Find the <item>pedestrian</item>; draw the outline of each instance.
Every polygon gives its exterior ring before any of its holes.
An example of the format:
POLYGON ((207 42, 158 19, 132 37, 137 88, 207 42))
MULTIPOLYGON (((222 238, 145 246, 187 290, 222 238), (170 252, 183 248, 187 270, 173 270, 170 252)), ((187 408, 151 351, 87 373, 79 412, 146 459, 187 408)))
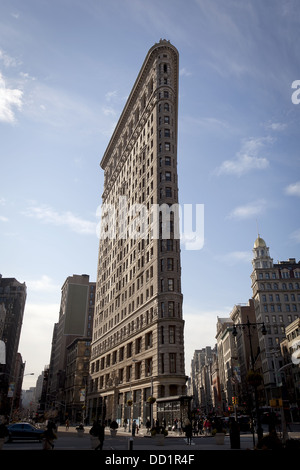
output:
POLYGON ((69 419, 67 419, 65 423, 66 431, 70 430, 69 429, 69 419))
POLYGON ((206 435, 210 434, 211 430, 211 423, 209 419, 205 419, 204 424, 205 435, 208 436, 206 435))
POLYGON ((43 450, 53 450, 54 448, 54 440, 57 439, 57 435, 55 431, 56 431, 56 426, 54 422, 49 421, 46 428, 45 432, 43 434, 43 450))
POLYGON ((151 423, 149 419, 147 419, 146 424, 147 434, 150 434, 151 423))
POLYGON ((94 421, 92 428, 90 430, 90 435, 98 439, 100 444, 96 445, 95 450, 102 450, 103 448, 104 441, 105 435, 105 429, 103 424, 102 426, 102 422, 94 421))
POLYGON ((4 445, 5 439, 8 435, 9 434, 8 431, 6 424, 6 420, 4 416, 2 417, 1 415, 0 420, 0 451, 4 445))
POLYGON ((185 424, 185 425, 184 429, 187 440, 187 445, 191 445, 192 439, 192 425, 189 419, 186 419, 185 424))
POLYGON ((199 421, 195 420, 193 422, 193 433, 194 437, 196 435, 198 436, 199 433, 198 422, 199 421))
POLYGON ((198 423, 198 427, 200 435, 204 434, 203 433, 203 419, 200 419, 198 423))
POLYGON ((229 422, 229 429, 230 439, 231 449, 240 449, 240 430, 239 425, 235 419, 236 418, 230 417, 229 422))
POLYGON ((136 428, 137 424, 136 426, 136 420, 133 420, 132 427, 132 436, 134 437, 135 436, 136 428))

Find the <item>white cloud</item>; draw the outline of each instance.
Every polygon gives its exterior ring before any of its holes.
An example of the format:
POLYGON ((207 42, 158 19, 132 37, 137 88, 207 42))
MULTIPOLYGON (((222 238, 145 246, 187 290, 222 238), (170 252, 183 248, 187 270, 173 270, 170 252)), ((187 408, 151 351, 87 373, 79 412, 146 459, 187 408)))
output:
POLYGON ((182 76, 190 76, 193 74, 190 72, 185 68, 181 68, 179 71, 179 75, 182 76))
POLYGON ((240 176, 252 170, 259 170, 267 168, 270 164, 266 158, 261 158, 248 155, 244 154, 238 156, 237 160, 228 160, 223 162, 219 169, 218 174, 232 174, 240 176))
POLYGON ((15 67, 15 66, 19 65, 19 62, 14 58, 5 53, 4 51, 0 49, 0 59, 3 63, 3 65, 7 68, 11 67, 15 67))
POLYGON ((0 221, 3 222, 7 222, 9 219, 7 217, 1 216, 0 217, 0 221))
POLYGON ((10 123, 14 123, 15 119, 14 108, 17 108, 19 111, 22 107, 22 98, 23 92, 18 89, 12 89, 6 88, 4 78, 0 72, 0 121, 10 123))
POLYGON ((295 231, 290 235, 290 237, 294 242, 299 243, 300 243, 300 229, 299 229, 295 231))
POLYGON ((34 291, 43 292, 52 292, 56 291, 60 292, 60 286, 54 284, 52 280, 49 276, 45 275, 42 275, 41 279, 29 281, 26 281, 26 284, 30 290, 34 291))
POLYGON ((108 102, 112 100, 115 100, 116 99, 118 94, 116 90, 115 91, 111 91, 106 93, 105 96, 107 102, 108 100, 108 102))
POLYGON ((253 170, 261 170, 265 169, 269 166, 269 162, 267 158, 258 156, 258 151, 262 148, 267 144, 273 142, 272 138, 266 137, 264 138, 254 138, 248 139, 243 142, 241 150, 237 153, 237 157, 235 159, 229 160, 224 161, 220 167, 216 171, 217 175, 226 174, 232 174, 237 176, 241 176, 253 170))
POLYGON ((286 194, 288 195, 295 196, 299 196, 300 198, 300 181, 298 181, 298 182, 290 184, 285 190, 286 194))
POLYGON ((264 211, 266 207, 266 201, 264 200, 258 200, 247 204, 239 206, 232 210, 228 217, 228 218, 243 219, 247 219, 258 215, 264 212, 264 211))
POLYGON ((114 116, 116 115, 116 111, 113 108, 105 106, 105 107, 102 108, 103 114, 106 116, 114 116))
POLYGON ((229 265, 235 265, 241 263, 245 263, 249 264, 249 262, 251 262, 252 257, 252 253, 247 251, 235 251, 223 255, 219 255, 218 258, 219 260, 224 262, 229 265))
POLYGON ((46 223, 58 226, 66 226, 71 230, 77 233, 82 234, 96 234, 96 222, 92 222, 81 218, 75 215, 70 211, 59 213, 50 207, 45 205, 39 206, 35 205, 28 208, 23 214, 30 217, 33 217, 46 223))
POLYGON ((282 131, 286 129, 287 125, 288 124, 283 123, 280 123, 276 122, 278 123, 271 123, 267 125, 267 128, 272 130, 275 131, 282 131))

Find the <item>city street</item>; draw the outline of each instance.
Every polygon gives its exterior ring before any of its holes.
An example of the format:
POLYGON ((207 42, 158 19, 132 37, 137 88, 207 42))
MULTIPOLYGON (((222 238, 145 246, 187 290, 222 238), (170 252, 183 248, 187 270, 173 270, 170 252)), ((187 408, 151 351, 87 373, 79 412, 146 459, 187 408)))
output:
MULTIPOLYGON (((216 444, 215 438, 211 436, 199 436, 193 437, 191 446, 187 444, 184 434, 178 435, 172 432, 164 439, 164 445, 160 446, 156 445, 153 439, 141 430, 133 439, 129 432, 124 432, 122 428, 118 430, 116 437, 111 437, 108 429, 106 429, 105 439, 103 449, 105 451, 125 451, 129 450, 136 451, 154 451, 162 453, 165 451, 174 451, 188 453, 197 451, 210 450, 217 451, 232 450, 230 444, 230 439, 228 433, 225 437, 224 444, 220 445, 216 444)), ((81 450, 92 450, 91 441, 89 433, 89 427, 86 427, 83 436, 79 438, 75 428, 71 426, 67 432, 65 426, 58 427, 58 437, 55 443, 54 450, 72 450, 76 451, 81 450)), ((4 443, 3 450, 13 451, 36 450, 42 450, 42 444, 37 442, 32 442, 17 441, 10 443, 4 443)), ((249 433, 241 433, 240 440, 240 450, 253 450, 253 436, 249 433)), ((300 439, 300 425, 293 424, 289 433, 289 437, 293 439, 300 439)))

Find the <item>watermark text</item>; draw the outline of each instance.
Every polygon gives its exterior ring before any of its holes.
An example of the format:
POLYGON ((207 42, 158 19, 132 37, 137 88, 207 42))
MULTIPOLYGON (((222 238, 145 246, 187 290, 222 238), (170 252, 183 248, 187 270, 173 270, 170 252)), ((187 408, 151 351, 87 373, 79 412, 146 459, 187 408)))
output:
POLYGON ((119 196, 119 200, 117 204, 109 204, 105 203, 97 208, 97 217, 100 216, 100 221, 97 227, 97 236, 101 239, 145 239, 180 239, 187 250, 199 250, 203 248, 204 242, 204 204, 185 204, 181 205, 177 203, 171 205, 165 204, 152 204, 149 208, 144 204, 129 204, 128 200, 126 196, 119 196))

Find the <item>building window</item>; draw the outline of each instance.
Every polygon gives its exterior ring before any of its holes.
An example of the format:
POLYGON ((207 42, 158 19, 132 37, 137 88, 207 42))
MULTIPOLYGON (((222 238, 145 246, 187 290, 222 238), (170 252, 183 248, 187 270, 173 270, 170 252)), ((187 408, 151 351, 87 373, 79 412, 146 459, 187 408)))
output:
POLYGON ((161 326, 161 344, 164 344, 164 328, 165 327, 161 326))
POLYGON ((117 360, 117 351, 114 351, 112 355, 112 364, 116 364, 117 360))
POLYGON ((160 356, 161 358, 161 362, 160 360, 161 366, 161 373, 164 373, 164 354, 161 354, 160 356))
POLYGON ((152 345, 153 337, 152 332, 150 332, 145 335, 145 349, 148 349, 152 347, 152 345))
POLYGON ((131 381, 132 377, 132 366, 130 365, 131 366, 127 366, 126 371, 126 381, 129 382, 131 381))
POLYGON ((149 358, 145 360, 145 376, 149 377, 150 376, 152 375, 152 358, 149 358))
POLYGON ((168 279, 168 291, 174 291, 174 279, 168 279))
POLYGON ((136 354, 140 353, 142 350, 142 338, 140 337, 136 339, 136 345, 135 350, 136 348, 136 354))
POLYGON ((174 266, 174 262, 173 258, 168 258, 167 261, 167 270, 169 271, 173 271, 174 266))
POLYGON ((133 342, 127 344, 127 358, 131 357, 132 355, 132 343, 133 342))
POLYGON ((167 239, 167 251, 173 251, 173 239, 167 239))
POLYGON ((169 343, 171 344, 175 344, 175 326, 171 325, 169 327, 169 343))
POLYGON ((170 317, 174 317, 175 315, 175 310, 174 303, 173 301, 169 301, 168 304, 168 316, 170 317))
POLYGON ((170 373, 176 373, 176 353, 170 353, 169 356, 169 363, 170 373))
POLYGON ((122 361, 124 358, 124 347, 121 347, 119 351, 119 361, 122 361))
POLYGON ((141 362, 137 362, 135 365, 135 379, 137 379, 141 378, 141 362))

